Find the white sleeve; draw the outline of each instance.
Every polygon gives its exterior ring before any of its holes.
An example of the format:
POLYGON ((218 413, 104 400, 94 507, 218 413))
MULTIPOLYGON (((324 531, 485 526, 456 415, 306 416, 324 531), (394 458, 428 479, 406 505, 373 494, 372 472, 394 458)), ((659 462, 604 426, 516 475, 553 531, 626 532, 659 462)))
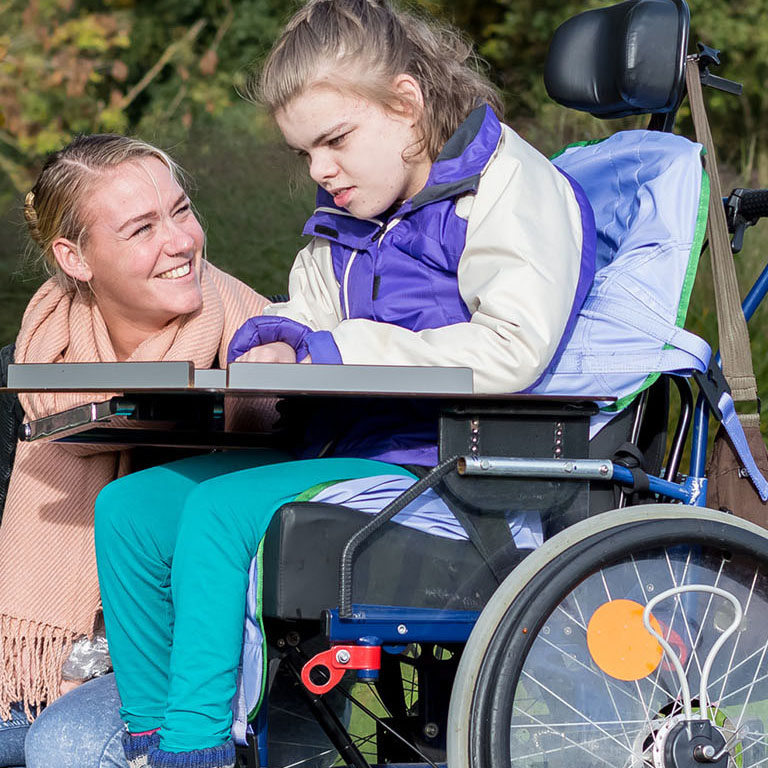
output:
POLYGON ((315 238, 297 255, 289 276, 289 301, 270 305, 265 308, 263 315, 277 315, 289 318, 308 326, 313 330, 331 330, 338 325, 342 317, 339 295, 339 285, 334 274, 330 246, 327 240, 315 238))
POLYGON ((467 366, 473 368, 475 392, 518 392, 534 382, 542 374, 557 348, 569 316, 579 278, 582 240, 581 212, 570 184, 548 161, 505 126, 503 144, 483 174, 476 194, 457 201, 457 214, 468 218, 466 245, 458 267, 459 291, 472 316, 468 322, 416 332, 393 325, 358 319, 342 321, 332 333, 345 364, 371 364, 467 366))

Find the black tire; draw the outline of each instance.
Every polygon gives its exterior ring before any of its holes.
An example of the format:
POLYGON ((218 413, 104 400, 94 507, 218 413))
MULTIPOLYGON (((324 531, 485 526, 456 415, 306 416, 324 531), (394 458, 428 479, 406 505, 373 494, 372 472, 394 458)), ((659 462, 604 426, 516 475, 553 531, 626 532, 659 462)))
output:
MULTIPOLYGON (((643 605, 664 590, 692 584, 724 587, 744 608, 744 620, 715 657, 707 693, 713 705, 709 712, 718 745, 730 740, 728 768, 752 768, 766 758, 768 715, 768 531, 723 513, 674 505, 649 505, 601 514, 563 531, 526 559, 503 583, 481 615, 465 649, 452 693, 448 727, 448 768, 540 768, 591 768, 595 766, 618 768, 673 768, 664 754, 665 741, 682 719, 679 680, 665 657, 651 673, 638 680, 620 680, 601 670, 587 647, 587 626, 597 607, 622 597, 643 605)), ((696 716, 701 669, 713 644, 733 622, 734 608, 722 598, 703 592, 677 593, 653 610, 668 639, 678 640, 696 716)))

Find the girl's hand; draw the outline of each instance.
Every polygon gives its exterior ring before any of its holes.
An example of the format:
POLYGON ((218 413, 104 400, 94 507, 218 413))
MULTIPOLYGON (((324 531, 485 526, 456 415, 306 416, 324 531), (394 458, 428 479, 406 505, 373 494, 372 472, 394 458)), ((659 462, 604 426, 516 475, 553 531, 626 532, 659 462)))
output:
POLYGON ((296 354, 294 350, 290 345, 283 342, 272 342, 252 348, 235 360, 234 362, 286 363, 296 363, 296 354))

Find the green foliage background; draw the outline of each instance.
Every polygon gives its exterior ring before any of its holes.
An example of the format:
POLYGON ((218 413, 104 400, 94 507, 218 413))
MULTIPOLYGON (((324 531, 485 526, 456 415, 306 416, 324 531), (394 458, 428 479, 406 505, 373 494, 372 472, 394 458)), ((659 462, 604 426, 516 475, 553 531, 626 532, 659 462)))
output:
MULTIPOLYGON (((197 182, 193 197, 207 227, 209 258, 267 294, 284 291, 288 269, 301 242, 301 226, 312 205, 313 191, 281 146, 275 131, 260 110, 237 96, 247 70, 262 57, 294 6, 271 0, 0 0, 0 344, 14 337, 24 305, 43 277, 28 254, 20 203, 46 154, 65 144, 75 133, 109 130, 136 134, 170 150, 197 182)), ((541 77, 548 41, 557 25, 573 14, 605 3, 592 0, 410 0, 415 4, 460 26, 474 42, 506 99, 508 122, 546 154, 571 141, 606 135, 617 127, 559 107, 547 98, 541 77)), ((768 186, 768 24, 768 0, 690 0, 693 30, 691 46, 699 39, 724 50, 721 75, 744 82, 745 92, 741 98, 715 93, 708 95, 711 120, 723 167, 723 186, 768 186)), ((704 260, 689 316, 689 327, 716 344, 715 320, 708 265, 704 260)), ((765 238, 759 228, 748 233, 747 248, 737 261, 743 287, 747 287, 762 268, 765 238)), ((756 369, 764 392, 768 383, 768 356, 763 332, 767 310, 762 309, 751 322, 756 369)), ((679 121, 680 132, 692 135, 685 107, 679 121)))

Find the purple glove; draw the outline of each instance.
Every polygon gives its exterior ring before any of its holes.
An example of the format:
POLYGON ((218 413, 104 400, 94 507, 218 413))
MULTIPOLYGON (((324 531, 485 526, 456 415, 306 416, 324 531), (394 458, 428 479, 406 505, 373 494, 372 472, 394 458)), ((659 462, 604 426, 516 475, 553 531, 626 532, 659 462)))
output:
POLYGON ((309 353, 305 342, 307 335, 311 333, 311 329, 304 325, 290 319, 276 316, 260 316, 248 319, 235 333, 229 345, 228 352, 228 363, 232 362, 252 348, 274 342, 283 342, 289 344, 297 352, 297 361, 303 359, 309 353))
POLYGON ((295 350, 298 363, 310 354, 314 364, 342 364, 341 356, 332 334, 327 331, 312 331, 309 327, 288 318, 273 316, 260 316, 248 319, 235 333, 229 345, 227 363, 232 362, 252 348, 277 341, 287 343, 295 350))

